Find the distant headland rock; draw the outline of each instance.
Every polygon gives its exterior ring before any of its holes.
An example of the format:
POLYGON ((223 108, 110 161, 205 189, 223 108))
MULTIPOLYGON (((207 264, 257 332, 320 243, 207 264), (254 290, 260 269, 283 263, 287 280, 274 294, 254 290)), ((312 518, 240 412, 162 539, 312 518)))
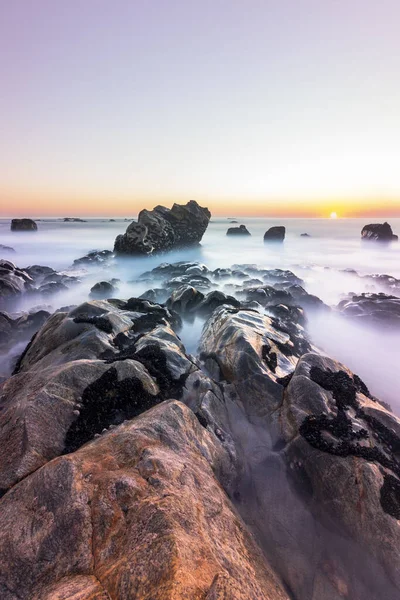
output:
POLYGON ((87 222, 87 221, 80 218, 73 218, 67 217, 62 220, 65 222, 87 222))
POLYGON ((34 220, 27 218, 23 218, 21 219, 12 219, 11 224, 11 231, 37 231, 38 228, 36 223, 34 220))
POLYGON ((277 242, 283 242, 285 238, 285 236, 286 230, 284 226, 274 226, 269 229, 268 229, 264 235, 264 242, 268 242, 272 241, 277 242))
POLYGON ((364 226, 361 232, 361 236, 362 240, 373 241, 379 241, 383 242, 396 241, 398 240, 398 236, 393 234, 392 228, 386 221, 382 224, 377 223, 375 224, 369 224, 364 226))
POLYGON ((120 255, 149 255, 157 252, 170 250, 174 248, 185 247, 196 245, 200 242, 207 228, 211 215, 208 209, 200 206, 196 201, 191 200, 185 205, 174 204, 171 209, 161 206, 157 206, 151 211, 143 210, 139 213, 138 220, 131 223, 128 227, 125 234, 117 236, 113 250, 120 255))

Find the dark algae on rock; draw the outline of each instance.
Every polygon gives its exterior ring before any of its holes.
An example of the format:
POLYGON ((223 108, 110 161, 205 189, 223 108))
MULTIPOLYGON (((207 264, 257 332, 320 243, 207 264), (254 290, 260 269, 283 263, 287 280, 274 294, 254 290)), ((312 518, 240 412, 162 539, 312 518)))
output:
POLYGON ((153 396, 145 390, 139 378, 133 377, 119 381, 117 370, 112 367, 99 378, 89 385, 84 391, 82 395, 80 414, 67 431, 65 442, 65 453, 74 451, 111 425, 118 425, 125 420, 133 418, 156 404, 160 401, 159 396, 153 396))
POLYGON ((358 391, 372 399, 367 388, 360 378, 355 374, 352 379, 345 371, 325 371, 318 367, 313 366, 310 370, 310 378, 323 388, 331 392, 337 407, 337 414, 333 417, 323 414, 307 416, 299 429, 300 433, 313 447, 325 452, 341 457, 355 456, 380 465, 394 474, 383 472, 384 479, 380 499, 383 510, 397 519, 400 518, 400 463, 398 458, 400 451, 400 437, 373 416, 368 414, 361 408, 356 396, 358 391), (353 410, 358 423, 364 423, 365 427, 355 429, 351 418, 348 413, 353 410), (362 440, 369 441, 369 444, 361 445, 362 440), (373 437, 375 443, 371 443, 373 437))
MULTIPOLYGON (((201 263, 185 261, 173 264, 163 263, 138 278, 143 284, 163 292, 145 297, 98 299, 48 314, 35 313, 34 320, 46 319, 20 359, 16 374, 0 384, 0 591, 5 600, 89 600, 145 598, 156 600, 370 600, 398 600, 400 587, 397 548, 400 543, 400 420, 369 392, 362 380, 343 365, 316 351, 306 329, 310 308, 322 303, 306 292, 306 284, 290 271, 243 264, 213 271, 201 263), (198 350, 188 354, 185 335, 196 318, 202 327, 198 350)), ((26 274, 37 286, 56 274, 34 264, 26 274)), ((161 209, 147 219, 160 225, 166 213, 161 209)), ((4 337, 11 327, 6 312, 1 320, 4 337)), ((15 269, 6 262, 4 277, 15 269)))

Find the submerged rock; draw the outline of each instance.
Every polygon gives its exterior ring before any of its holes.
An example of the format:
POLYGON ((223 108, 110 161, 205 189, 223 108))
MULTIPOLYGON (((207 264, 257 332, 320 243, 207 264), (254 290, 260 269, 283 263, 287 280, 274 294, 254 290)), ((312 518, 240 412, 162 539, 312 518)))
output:
POLYGON ((185 205, 174 204, 171 210, 159 205, 151 211, 143 210, 139 213, 138 221, 130 224, 127 229, 125 234, 118 236, 115 241, 114 251, 118 254, 137 255, 148 255, 156 252, 196 245, 200 242, 207 228, 211 215, 207 208, 200 207, 196 201, 192 200, 185 205))
POLYGON ((11 224, 11 231, 37 231, 38 228, 36 223, 34 220, 26 218, 22 218, 24 219, 12 219, 11 224))
POLYGON ((385 242, 398 240, 398 236, 394 235, 391 226, 386 222, 382 224, 369 224, 364 226, 361 232, 361 237, 363 240, 380 241, 385 242))
POLYGON ((93 265, 97 266, 105 263, 112 258, 114 252, 107 250, 103 250, 101 251, 93 251, 89 253, 83 257, 74 260, 74 266, 89 266, 93 265))
POLYGON ((2 256, 8 254, 15 254, 16 252, 14 248, 0 244, 0 256, 2 256))
POLYGON ((234 227, 228 228, 226 235, 242 235, 247 236, 251 235, 249 231, 247 230, 246 226, 242 224, 238 227, 234 227))
POLYGON ((181 261, 174 263, 162 263, 156 267, 151 271, 146 272, 141 275, 139 279, 142 280, 162 280, 166 281, 176 277, 195 275, 199 275, 206 276, 209 272, 207 266, 201 263, 186 261, 181 261))
POLYGON ((357 321, 373 325, 382 326, 382 325, 400 327, 400 298, 395 296, 382 293, 364 293, 359 295, 352 295, 339 303, 338 308, 343 315, 357 321))
POLYGON ((284 226, 273 226, 265 232, 264 237, 264 242, 274 241, 279 242, 280 242, 284 241, 285 237, 286 229, 284 226))

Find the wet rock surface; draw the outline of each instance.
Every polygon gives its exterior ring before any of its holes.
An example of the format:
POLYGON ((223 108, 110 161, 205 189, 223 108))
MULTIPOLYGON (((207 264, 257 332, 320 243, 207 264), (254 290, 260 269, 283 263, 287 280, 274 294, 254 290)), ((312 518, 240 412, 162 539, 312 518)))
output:
POLYGON ((27 272, 19 268, 12 262, 5 260, 0 260, 0 309, 10 307, 12 303, 24 293, 32 289, 33 285, 33 280, 27 272))
POLYGON ((207 228, 211 215, 207 208, 203 208, 196 201, 192 200, 185 205, 174 204, 171 210, 159 205, 151 211, 143 210, 139 213, 138 221, 130 224, 125 234, 118 236, 115 241, 114 251, 121 255, 147 255, 176 248, 180 248, 199 244, 207 228))
POLYGON ((378 598, 380 593, 387 598, 395 598, 400 588, 399 555, 393 548, 398 548, 400 532, 398 520, 399 510, 399 478, 400 422, 388 408, 372 397, 362 381, 342 365, 326 357, 310 354, 302 357, 287 388, 279 419, 286 444, 285 453, 297 481, 307 481, 309 489, 308 503, 312 506, 313 513, 326 527, 334 528, 344 536, 368 550, 364 569, 343 564, 340 569, 349 597, 362 597, 362 581, 352 580, 351 572, 363 571, 366 578, 368 568, 374 572, 374 586, 366 593, 368 598, 378 598))
MULTIPOLYGON (((318 353, 307 333, 307 317, 317 311, 323 318, 329 307, 307 291, 307 283, 291 271, 242 264, 211 270, 201 262, 164 263, 139 277, 145 291, 141 297, 97 299, 52 313, 40 307, 31 314, 0 313, 0 344, 18 332, 32 338, 16 362, 13 376, 0 383, 0 596, 6 600, 35 599, 118 600, 127 598, 230 600, 397 600, 400 593, 400 422, 387 405, 374 398, 359 377, 342 365, 318 353), (187 328, 201 326, 198 351, 187 352, 187 328)), ((398 298, 390 294, 351 295, 338 306, 344 317, 386 319, 376 314, 396 309, 398 298)), ((23 280, 35 291, 55 282, 69 285, 68 276, 37 264, 20 274, 15 266, 6 262, 3 271, 23 280)), ((396 279, 387 277, 381 285, 396 286, 396 279)))
POLYGON ((63 598, 71 598, 72 590, 81 589, 82 598, 152 598, 162 600, 194 598, 219 598, 289 600, 288 596, 218 483, 218 475, 229 467, 229 459, 215 436, 204 430, 190 409, 177 401, 169 401, 108 433, 73 454, 54 460, 18 485, 2 499, 0 546, 0 588, 4 600, 19 598, 56 598, 55 590, 63 590, 63 598), (17 524, 12 522, 16 508, 20 517, 17 524), (17 532, 27 531, 22 537, 17 532))
POLYGON ((96 265, 94 266, 102 265, 110 261, 113 256, 113 252, 109 250, 96 251, 95 250, 80 258, 74 260, 74 266, 91 266, 96 265))
POLYGON ((400 298, 396 296, 380 293, 366 293, 358 295, 352 295, 339 303, 338 308, 344 316, 358 322, 365 323, 373 326, 400 327, 400 298))

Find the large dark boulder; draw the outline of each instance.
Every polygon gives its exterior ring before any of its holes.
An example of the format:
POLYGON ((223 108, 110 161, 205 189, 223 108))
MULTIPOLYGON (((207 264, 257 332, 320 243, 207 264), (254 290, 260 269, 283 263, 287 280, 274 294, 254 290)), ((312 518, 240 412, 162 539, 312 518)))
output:
POLYGON ((274 226, 269 229, 268 229, 264 235, 264 242, 274 241, 277 242, 282 242, 285 238, 285 236, 286 230, 284 226, 274 226))
POLYGON ((192 200, 185 205, 174 204, 171 210, 162 206, 155 207, 152 211, 142 210, 139 214, 138 220, 131 223, 128 227, 125 234, 116 237, 114 250, 117 254, 134 255, 148 255, 156 252, 165 251, 175 248, 197 245, 201 240, 203 235, 207 228, 211 215, 209 210, 200 206, 196 201, 192 200))
POLYGON ((361 232, 361 237, 363 240, 378 241, 386 242, 391 241, 398 241, 398 236, 393 234, 392 228, 386 221, 382 224, 377 223, 375 224, 369 224, 364 226, 361 232))
POLYGON ((242 224, 238 227, 234 227, 228 228, 226 235, 240 235, 249 236, 251 235, 249 231, 247 230, 246 226, 242 224))
POLYGON ((24 219, 13 219, 11 222, 11 231, 37 231, 37 225, 35 221, 31 219, 27 218, 22 218, 24 219))

